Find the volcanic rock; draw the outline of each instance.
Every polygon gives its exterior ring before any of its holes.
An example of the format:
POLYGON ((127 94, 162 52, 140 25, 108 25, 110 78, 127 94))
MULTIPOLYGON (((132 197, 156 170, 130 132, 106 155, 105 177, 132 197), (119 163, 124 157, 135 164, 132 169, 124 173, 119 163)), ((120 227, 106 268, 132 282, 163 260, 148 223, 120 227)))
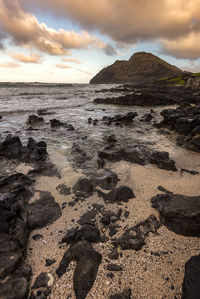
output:
POLYGON ((101 187, 102 189, 111 190, 115 188, 117 183, 119 180, 117 174, 108 169, 105 169, 101 171, 92 176, 91 177, 91 182, 95 188, 97 185, 101 187))
POLYGON ((116 189, 109 192, 106 197, 106 202, 113 203, 124 201, 122 202, 128 202, 129 199, 134 198, 135 198, 135 196, 133 192, 129 187, 125 186, 121 186, 116 189))
POLYGON ((29 204, 28 209, 28 220, 30 229, 32 230, 36 228, 40 228, 44 227, 48 224, 51 224, 58 219, 61 215, 61 210, 58 203, 56 203, 50 192, 46 192, 44 191, 40 193, 40 199, 37 201, 31 204, 29 204))
POLYGON ((60 278, 66 271, 71 261, 75 260, 77 264, 75 269, 73 278, 75 294, 77 299, 85 299, 89 291, 92 287, 97 275, 98 268, 101 262, 102 256, 96 251, 93 248, 87 241, 80 241, 70 247, 66 252, 63 257, 56 272, 60 278))
POLYGON ((121 293, 117 293, 113 295, 110 296, 109 299, 129 299, 133 298, 131 296, 131 289, 126 289, 121 293))
POLYGON ((164 194, 159 194, 151 199, 152 207, 158 210, 160 214, 160 218, 162 223, 170 230, 174 231, 175 233, 187 236, 195 236, 200 237, 200 196, 188 196, 176 194, 170 193, 172 192, 168 192, 164 194))
POLYGON ((197 299, 199 298, 200 290, 200 255, 196 256, 193 256, 186 262, 185 267, 185 273, 182 290, 182 299, 197 299))
POLYGON ((66 186, 65 184, 61 184, 57 186, 56 189, 60 194, 67 195, 71 194, 71 188, 66 186))
POLYGON ((44 118, 42 117, 37 116, 39 115, 31 114, 33 115, 29 115, 27 120, 27 124, 34 125, 39 124, 43 122, 44 122, 44 118))
POLYGON ((84 197, 88 197, 92 195, 94 190, 93 186, 90 179, 89 179, 85 177, 80 177, 76 183, 73 188, 73 191, 75 194, 80 196, 80 195, 84 197))
POLYGON ((156 234, 159 227, 160 227, 160 223, 156 218, 154 215, 150 215, 145 221, 139 223, 133 227, 130 228, 125 231, 121 237, 113 242, 113 243, 116 247, 120 246, 122 250, 129 249, 140 250, 143 246, 145 243, 145 239, 149 234, 150 232, 154 234, 156 234))
POLYGON ((98 228, 94 225, 88 224, 83 224, 80 229, 76 228, 77 229, 72 229, 68 230, 65 236, 62 240, 62 243, 66 243, 69 244, 83 240, 85 240, 92 243, 97 243, 101 241, 100 232, 98 228))

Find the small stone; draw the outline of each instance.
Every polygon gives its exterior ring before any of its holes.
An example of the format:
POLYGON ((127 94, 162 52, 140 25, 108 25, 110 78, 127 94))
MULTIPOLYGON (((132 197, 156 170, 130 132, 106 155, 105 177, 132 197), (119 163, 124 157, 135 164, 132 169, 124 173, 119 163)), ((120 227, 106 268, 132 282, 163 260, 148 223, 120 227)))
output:
POLYGON ((36 234, 32 236, 32 238, 35 242, 36 241, 40 239, 43 238, 43 235, 41 234, 36 234))
POLYGON ((107 270, 112 271, 122 271, 122 267, 118 265, 111 263, 107 265, 107 270))
POLYGON ((56 260, 54 259, 46 259, 46 263, 45 266, 49 267, 50 266, 56 262, 56 260))

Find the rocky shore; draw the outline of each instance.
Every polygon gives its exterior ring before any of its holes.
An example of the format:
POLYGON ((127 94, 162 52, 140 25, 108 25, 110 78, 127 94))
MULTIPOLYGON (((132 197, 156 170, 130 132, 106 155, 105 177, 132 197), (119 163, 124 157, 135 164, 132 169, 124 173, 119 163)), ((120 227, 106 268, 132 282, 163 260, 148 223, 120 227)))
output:
POLYGON ((48 143, 29 136, 27 144, 22 141, 23 133, 10 134, 0 139, 0 299, 21 299, 108 298, 112 299, 145 298, 195 298, 199 298, 200 288, 199 270, 200 260, 200 187, 199 183, 200 165, 199 159, 200 145, 199 133, 200 117, 199 93, 176 87, 167 89, 161 86, 154 90, 152 86, 123 86, 124 96, 108 99, 97 100, 93 102, 104 105, 102 109, 106 109, 106 104, 133 105, 148 106, 149 112, 140 114, 136 112, 121 113, 114 115, 106 115, 100 118, 88 118, 88 130, 101 131, 102 126, 108 128, 101 141, 96 141, 81 132, 69 122, 57 119, 47 110, 41 109, 34 114, 30 114, 26 122, 26 129, 31 134, 47 126, 51 134, 73 134, 73 142, 70 152, 71 161, 64 156, 60 162, 61 167, 56 163, 55 156, 48 152, 48 143), (118 130, 128 131, 134 128, 142 133, 141 127, 156 129, 156 133, 171 141, 176 151, 171 151, 156 144, 136 142, 124 135, 123 141, 117 134, 118 130), (177 105, 163 110, 158 114, 156 105, 161 106, 177 105))

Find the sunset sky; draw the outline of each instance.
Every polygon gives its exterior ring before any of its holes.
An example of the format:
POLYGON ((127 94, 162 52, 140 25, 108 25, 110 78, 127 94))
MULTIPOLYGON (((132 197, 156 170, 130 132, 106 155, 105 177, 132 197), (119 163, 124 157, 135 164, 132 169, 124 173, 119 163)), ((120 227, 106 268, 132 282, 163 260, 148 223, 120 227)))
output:
POLYGON ((99 70, 117 60, 129 59, 132 54, 139 51, 145 51, 150 52, 185 70, 200 72, 200 0, 78 0, 0 0, 0 81, 67 82, 87 83, 99 70))

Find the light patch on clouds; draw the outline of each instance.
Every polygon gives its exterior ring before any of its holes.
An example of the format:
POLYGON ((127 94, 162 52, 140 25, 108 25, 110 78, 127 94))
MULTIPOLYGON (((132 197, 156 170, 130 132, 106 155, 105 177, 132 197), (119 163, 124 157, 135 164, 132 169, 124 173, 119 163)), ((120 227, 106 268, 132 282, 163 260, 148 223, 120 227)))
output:
POLYGON ((22 66, 20 64, 13 62, 8 62, 6 63, 2 63, 1 62, 0 67, 5 68, 16 68, 22 66))
POLYGON ((76 70, 87 75, 92 75, 92 73, 88 71, 82 69, 78 69, 76 70))
POLYGON ((192 65, 190 64, 191 65, 181 66, 181 68, 182 70, 194 73, 200 73, 200 63, 197 64, 199 65, 194 64, 196 65, 192 65))
POLYGON ((163 47, 162 48, 162 52, 165 53, 169 54, 175 57, 180 58, 198 59, 200 56, 200 32, 196 33, 192 32, 186 36, 180 38, 176 40, 162 40, 163 47))
POLYGON ((72 67, 64 64, 56 64, 57 69, 58 68, 65 69, 71 68, 72 67))
MULTIPOLYGON (((198 0, 136 0, 89 0, 85 1, 81 0, 28 0, 44 10, 49 10, 57 16, 61 16, 69 18, 78 22, 83 28, 87 29, 98 30, 102 33, 108 36, 118 43, 131 44, 142 41, 159 41, 164 43, 164 47, 166 52, 177 57, 200 57, 200 55, 192 48, 194 39, 197 39, 200 33, 200 1, 198 0), (181 52, 176 51, 176 44, 182 44, 183 48, 181 52), (192 34, 196 38, 188 38, 192 34), (175 49, 172 52, 171 48, 175 49)), ((113 54, 114 49, 104 45, 104 51, 108 54, 113 54)), ((19 0, 25 3, 25 0, 19 0)))
POLYGON ((72 58, 68 58, 64 57, 63 56, 62 61, 67 62, 69 62, 77 64, 81 64, 81 63, 78 59, 72 58))
POLYGON ((28 63, 33 63, 40 64, 42 61, 41 56, 38 54, 33 54, 27 55, 20 53, 10 53, 10 56, 15 59, 21 62, 28 63))
POLYGON ((62 29, 56 30, 52 28, 47 27, 45 23, 40 23, 34 15, 24 10, 19 0, 0 0, 0 30, 6 33, 10 38, 11 36, 13 42, 18 45, 29 48, 34 48, 40 51, 47 53, 51 55, 70 55, 70 49, 86 49, 90 47, 95 47, 107 52, 108 45, 96 37, 91 35, 87 32, 83 30, 79 33, 74 32, 73 30, 69 31, 62 29))

